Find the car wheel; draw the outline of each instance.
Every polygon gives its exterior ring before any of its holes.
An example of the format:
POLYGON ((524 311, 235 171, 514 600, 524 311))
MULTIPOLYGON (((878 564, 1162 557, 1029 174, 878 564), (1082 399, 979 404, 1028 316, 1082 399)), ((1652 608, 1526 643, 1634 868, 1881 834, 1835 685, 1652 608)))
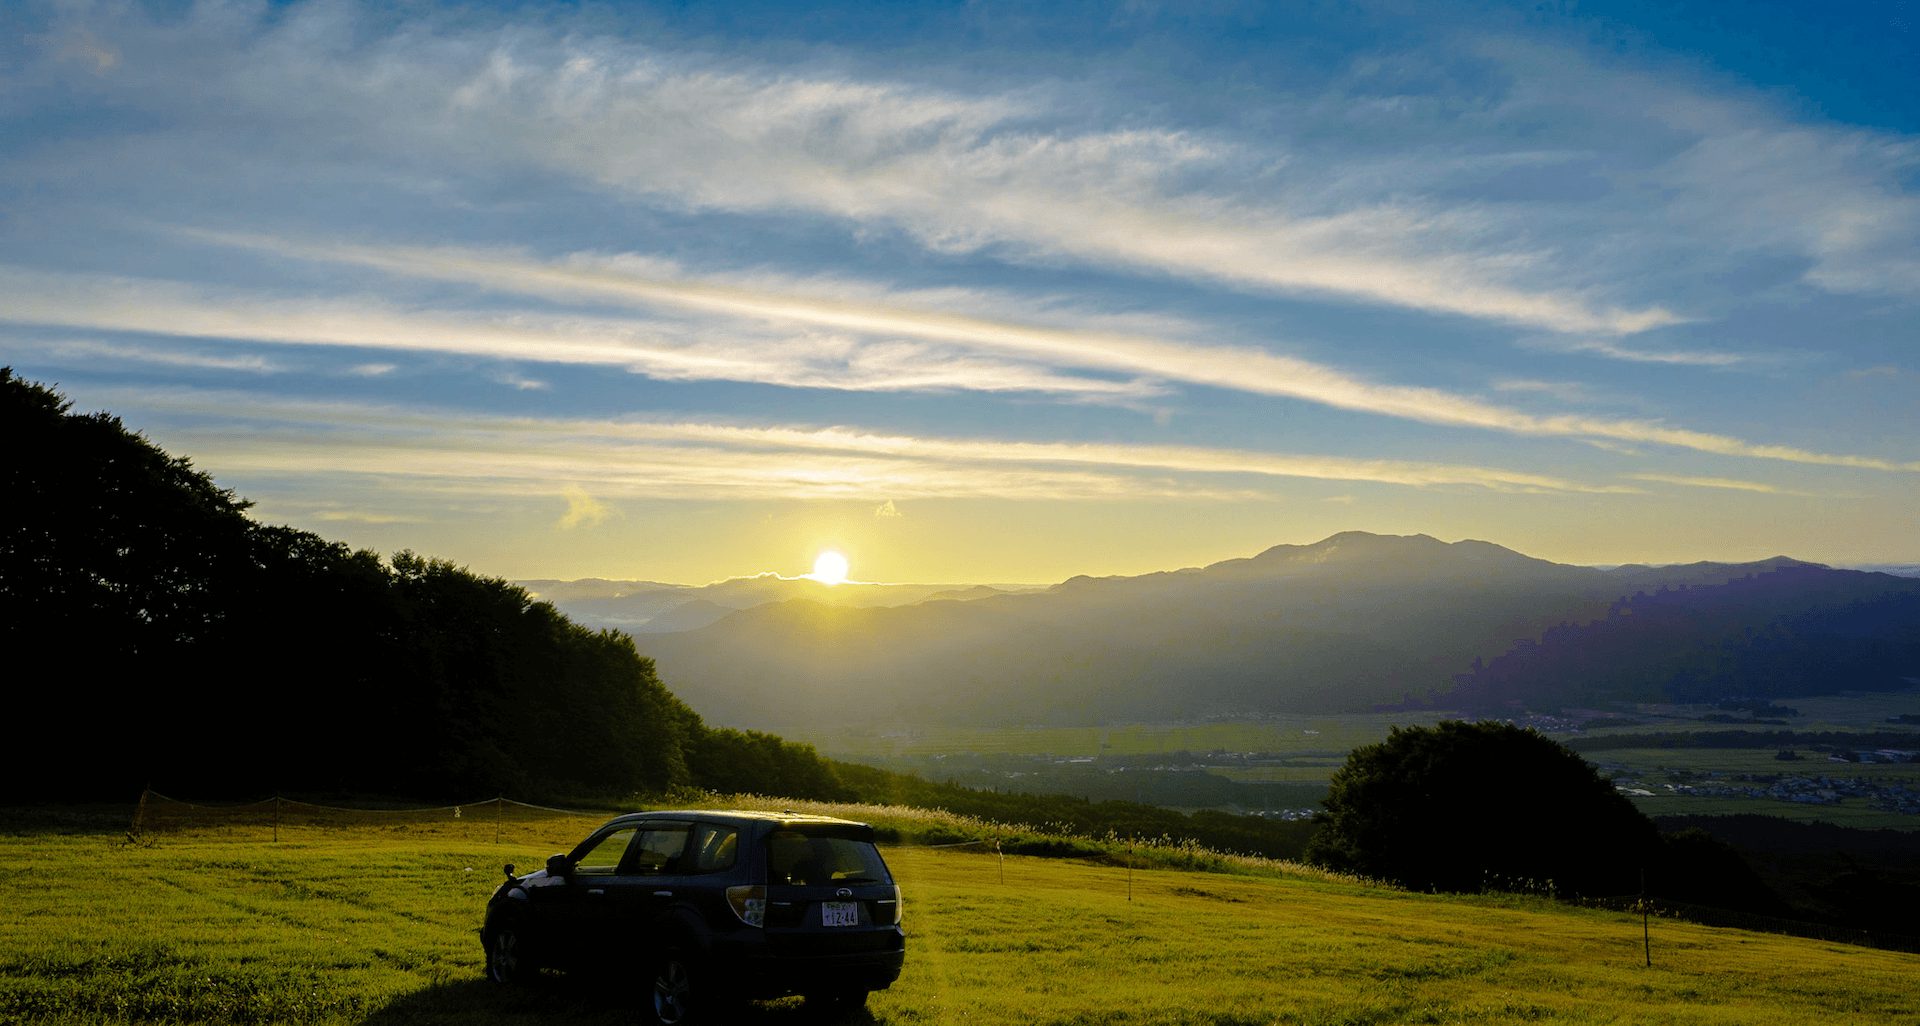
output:
POLYGON ((512 924, 503 924, 492 931, 486 946, 486 975, 494 982, 504 984, 523 983, 533 975, 534 966, 527 957, 521 935, 512 924))
POLYGON ((653 1020, 661 1026, 678 1026, 691 1022, 695 999, 694 974, 688 960, 681 954, 669 953, 656 964, 651 992, 653 1020))

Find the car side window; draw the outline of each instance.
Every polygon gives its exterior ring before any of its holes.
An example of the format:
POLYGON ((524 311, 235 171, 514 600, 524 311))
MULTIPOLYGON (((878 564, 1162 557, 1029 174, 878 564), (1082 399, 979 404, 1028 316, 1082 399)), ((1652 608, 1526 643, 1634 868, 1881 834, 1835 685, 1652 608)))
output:
POLYGON ((617 872, 618 868, 639 831, 637 827, 628 827, 613 832, 592 843, 574 862, 574 874, 592 876, 611 875, 617 872))
POLYGON ((734 827, 715 824, 699 824, 694 829, 690 854, 690 873, 699 874, 720 872, 731 868, 736 864, 738 852, 738 830, 734 827))
POLYGON ((642 833, 627 870, 632 875, 665 875, 683 873, 683 856, 686 851, 690 830, 689 825, 683 823, 651 826, 642 833))

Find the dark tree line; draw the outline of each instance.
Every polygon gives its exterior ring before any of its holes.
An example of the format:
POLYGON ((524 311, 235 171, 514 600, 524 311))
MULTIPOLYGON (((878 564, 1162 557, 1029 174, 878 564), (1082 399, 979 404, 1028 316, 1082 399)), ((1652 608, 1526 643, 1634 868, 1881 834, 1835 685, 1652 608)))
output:
POLYGON ((19 798, 128 798, 144 787, 202 797, 333 791, 440 797, 503 793, 529 796, 616 795, 692 784, 835 798, 844 790, 810 747, 710 728, 667 690, 625 634, 582 628, 512 584, 404 551, 387 561, 303 531, 253 522, 245 502, 105 413, 77 414, 60 394, 0 368, 0 436, 6 447, 0 520, 0 633, 6 659, 5 696, 16 732, 4 788, 19 798), (27 762, 30 746, 49 753, 27 762))

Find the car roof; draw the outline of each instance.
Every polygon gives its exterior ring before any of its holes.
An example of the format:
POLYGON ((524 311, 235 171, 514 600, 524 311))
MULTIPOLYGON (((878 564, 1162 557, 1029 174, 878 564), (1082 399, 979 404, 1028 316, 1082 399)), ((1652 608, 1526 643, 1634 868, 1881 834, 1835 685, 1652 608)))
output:
POLYGON ((849 826, 871 829, 870 825, 862 822, 833 817, 796 813, 785 811, 689 809, 685 810, 653 810, 622 815, 608 822, 634 822, 658 819, 676 819, 701 821, 760 822, 792 826, 815 825, 849 826))

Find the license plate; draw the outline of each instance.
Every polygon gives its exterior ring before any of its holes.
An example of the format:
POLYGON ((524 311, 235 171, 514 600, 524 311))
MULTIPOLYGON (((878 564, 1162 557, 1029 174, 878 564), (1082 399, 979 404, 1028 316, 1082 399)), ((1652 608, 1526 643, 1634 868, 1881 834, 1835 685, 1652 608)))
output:
POLYGON ((858 916, 858 902, 822 902, 821 907, 821 919, 823 927, 848 926, 857 926, 859 921, 858 916))

